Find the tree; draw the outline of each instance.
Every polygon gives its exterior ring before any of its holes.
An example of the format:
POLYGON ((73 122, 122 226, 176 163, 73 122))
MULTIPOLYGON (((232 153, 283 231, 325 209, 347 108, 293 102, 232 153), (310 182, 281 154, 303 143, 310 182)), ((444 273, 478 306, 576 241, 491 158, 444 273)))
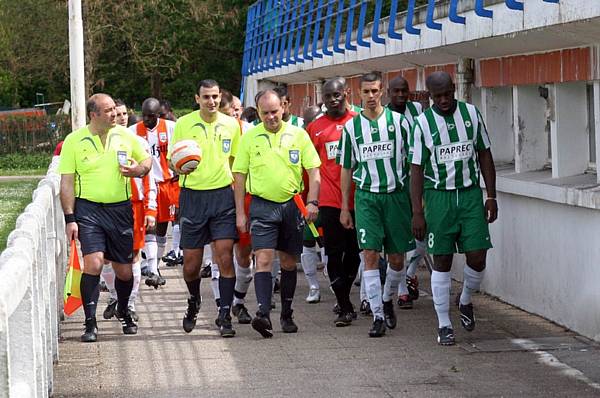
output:
POLYGON ((0 80, 2 88, 0 92, 0 103, 6 105, 32 105, 35 100, 35 92, 42 92, 49 98, 64 98, 68 91, 68 44, 67 7, 66 2, 59 2, 51 0, 22 0, 18 1, 0 0, 0 80))

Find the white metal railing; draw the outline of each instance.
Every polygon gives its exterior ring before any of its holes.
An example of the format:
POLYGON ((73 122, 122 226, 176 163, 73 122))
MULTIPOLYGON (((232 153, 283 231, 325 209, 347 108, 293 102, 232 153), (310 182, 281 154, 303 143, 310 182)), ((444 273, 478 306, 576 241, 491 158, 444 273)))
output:
POLYGON ((54 157, 45 177, 41 180, 33 194, 32 202, 17 219, 15 230, 9 235, 6 248, 0 256, 0 398, 9 397, 45 397, 52 394, 53 365, 58 359, 59 322, 62 316, 62 290, 67 258, 67 250, 62 211, 59 198, 60 178, 56 171, 58 166, 58 157, 54 157))

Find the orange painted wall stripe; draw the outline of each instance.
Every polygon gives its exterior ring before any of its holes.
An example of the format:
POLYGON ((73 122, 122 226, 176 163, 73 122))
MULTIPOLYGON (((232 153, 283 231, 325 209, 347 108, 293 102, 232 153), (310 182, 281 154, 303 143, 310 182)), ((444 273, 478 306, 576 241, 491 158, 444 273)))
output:
POLYGON ((493 87, 517 85, 555 83, 574 81, 586 81, 591 79, 591 48, 575 48, 537 54, 521 55, 500 58, 481 60, 479 64, 479 81, 482 87, 493 87))

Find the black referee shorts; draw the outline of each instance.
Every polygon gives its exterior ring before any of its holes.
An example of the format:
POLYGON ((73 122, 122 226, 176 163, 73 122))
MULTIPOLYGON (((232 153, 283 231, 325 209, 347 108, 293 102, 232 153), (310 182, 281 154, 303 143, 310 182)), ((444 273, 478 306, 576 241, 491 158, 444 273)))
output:
POLYGON ((112 261, 123 264, 131 264, 133 260, 133 221, 132 206, 130 200, 109 204, 103 204, 77 198, 75 202, 75 215, 79 230, 78 234, 83 255, 102 251, 106 260, 112 261))
POLYGON ((275 249, 293 255, 298 255, 302 253, 303 231, 305 223, 293 199, 283 203, 274 202, 261 198, 257 196, 253 196, 251 201, 249 214, 250 218, 250 231, 253 250, 266 249, 275 249))
POLYGON ((194 190, 186 188, 181 189, 179 200, 179 219, 181 235, 180 247, 184 249, 202 249, 205 245, 217 240, 232 239, 237 241, 238 237, 236 225, 235 203, 233 189, 229 186, 211 190, 194 190))

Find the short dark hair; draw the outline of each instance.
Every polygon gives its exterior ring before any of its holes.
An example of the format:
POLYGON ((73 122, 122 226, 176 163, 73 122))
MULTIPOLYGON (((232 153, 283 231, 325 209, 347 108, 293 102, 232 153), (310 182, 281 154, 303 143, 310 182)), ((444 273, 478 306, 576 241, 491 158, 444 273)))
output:
POLYGON ((221 101, 219 107, 222 108, 229 105, 233 102, 233 95, 230 91, 225 89, 221 89, 220 91, 221 95, 221 101))
POLYGON ((169 112, 173 111, 170 103, 168 100, 160 100, 160 104, 162 108, 163 107, 169 112))
POLYGON ((381 84, 382 80, 382 76, 380 72, 376 71, 372 71, 370 72, 365 74, 360 77, 360 85, 364 82, 374 82, 379 81, 381 84))
POLYGON ((279 85, 273 88, 273 89, 278 95, 281 100, 283 97, 289 98, 287 87, 282 85, 279 85))
POLYGON ((258 103, 261 98, 266 94, 272 94, 276 95, 281 101, 281 96, 279 92, 277 90, 273 89, 265 89, 267 90, 262 90, 257 93, 255 97, 255 103, 258 107, 258 103))
POLYGON ((245 107, 240 117, 241 120, 245 120, 246 122, 251 123, 260 118, 256 109, 256 108, 249 106, 250 107, 245 107))
POLYGON ((120 106, 124 106, 128 107, 127 106, 123 100, 119 99, 115 99, 114 102, 115 102, 115 106, 119 107, 120 106))
POLYGON ((201 88, 203 87, 206 88, 219 87, 219 85, 216 80, 210 79, 204 79, 199 82, 197 89, 197 93, 199 93, 201 88))

